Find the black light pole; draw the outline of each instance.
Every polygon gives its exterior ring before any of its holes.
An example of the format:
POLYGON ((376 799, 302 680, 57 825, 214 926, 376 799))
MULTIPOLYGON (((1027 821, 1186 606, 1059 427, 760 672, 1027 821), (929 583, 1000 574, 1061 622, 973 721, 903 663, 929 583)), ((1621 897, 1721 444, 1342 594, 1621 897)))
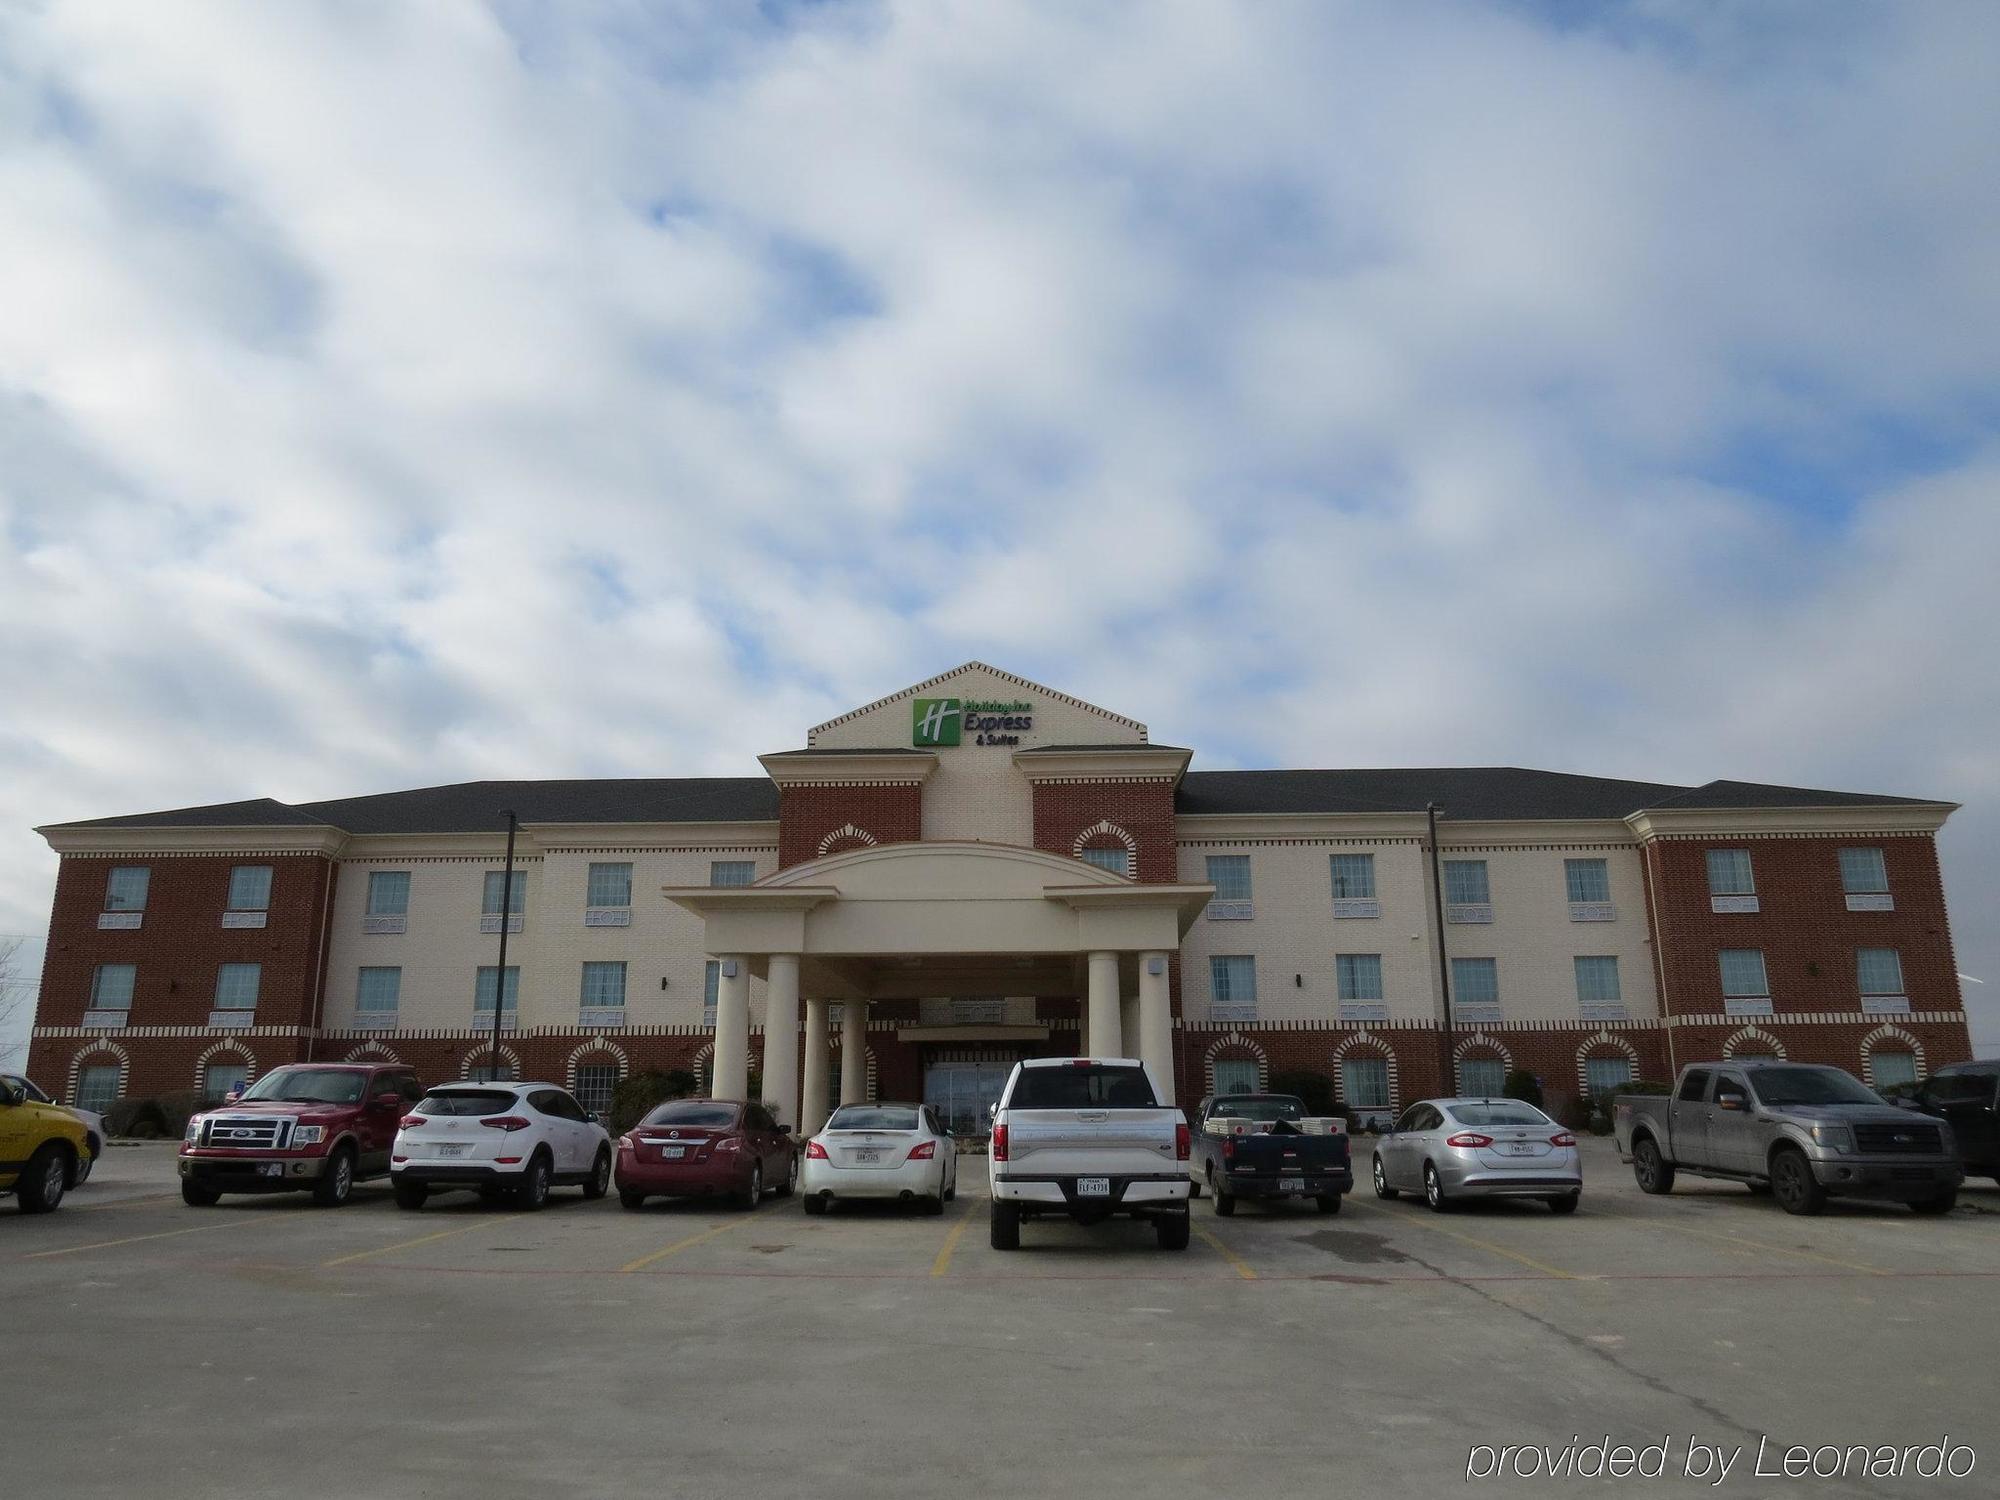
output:
POLYGON ((1440 1088, 1455 1095, 1456 1089, 1452 1074, 1452 1002, 1450 982, 1449 958, 1446 951, 1445 914, 1438 843, 1438 805, 1430 802, 1427 806, 1431 874, 1444 1011, 1440 1036, 1440 1088))
POLYGON ((511 912, 511 893, 513 882, 517 819, 514 810, 502 810, 508 826, 499 929, 499 953, 494 1000, 491 1048, 491 1072, 489 1081, 498 1081, 501 1069, 501 1023, 505 994, 506 958, 511 912))

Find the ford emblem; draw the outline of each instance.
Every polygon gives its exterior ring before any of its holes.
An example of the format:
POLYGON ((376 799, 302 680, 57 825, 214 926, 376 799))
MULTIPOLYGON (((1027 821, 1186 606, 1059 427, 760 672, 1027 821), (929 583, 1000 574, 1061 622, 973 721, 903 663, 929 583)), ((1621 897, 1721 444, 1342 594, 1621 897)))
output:
POLYGON ((251 1137, 252 1131, 241 1129, 234 1129, 229 1132, 231 1139, 241 1139, 251 1137))
POLYGON ((1913 1137, 1905 1134, 1898 1134, 1893 1139, 1898 1143, 1912 1143, 1913 1137))

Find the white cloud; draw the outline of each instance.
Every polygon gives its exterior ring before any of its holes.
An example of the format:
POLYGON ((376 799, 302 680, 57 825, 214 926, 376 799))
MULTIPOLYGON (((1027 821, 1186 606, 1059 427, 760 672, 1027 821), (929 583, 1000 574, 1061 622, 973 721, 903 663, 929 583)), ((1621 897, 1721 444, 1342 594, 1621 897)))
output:
POLYGON ((1543 27, 1531 7, 1148 6, 903 4, 796 12, 787 31, 698 7, 47 6, 0 22, 0 281, 0 702, 0 931, 40 928, 52 863, 27 823, 262 793, 298 799, 487 774, 740 772, 820 719, 973 654, 1064 684, 1208 755, 1322 764, 1516 761, 1682 781, 1725 775, 1945 795, 1969 804, 1944 839, 1963 969, 2000 976, 2000 712, 1987 659, 2000 629, 1981 568, 2000 548, 1994 496, 2000 136, 1990 99, 2000 18, 1980 7, 1783 8, 1749 19, 1659 2, 1590 30, 1543 27))

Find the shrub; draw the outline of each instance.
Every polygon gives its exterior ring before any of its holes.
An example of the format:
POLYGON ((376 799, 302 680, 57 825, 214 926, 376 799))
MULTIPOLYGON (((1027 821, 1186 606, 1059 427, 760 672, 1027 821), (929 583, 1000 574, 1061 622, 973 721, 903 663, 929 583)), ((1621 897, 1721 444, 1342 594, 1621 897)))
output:
POLYGON ((1539 1079, 1530 1070, 1516 1069, 1508 1072, 1503 1089, 1504 1096, 1526 1102, 1538 1108, 1543 1107, 1544 1097, 1539 1079))
POLYGON ((682 1069, 642 1071, 620 1080, 614 1091, 608 1128, 614 1136, 629 1130, 657 1105, 668 1100, 692 1096, 698 1088, 698 1080, 694 1074, 682 1069))
POLYGON ((1328 1075, 1310 1070, 1293 1070, 1273 1073, 1269 1080, 1269 1091, 1275 1094, 1290 1094, 1301 1099, 1308 1115, 1333 1117, 1344 1114, 1344 1107, 1337 1103, 1334 1081, 1328 1075))
POLYGON ((140 1138, 176 1138, 184 1134, 188 1120, 192 1115, 212 1106, 212 1102, 198 1089, 165 1092, 159 1095, 117 1099, 105 1113, 106 1129, 110 1135, 140 1138))

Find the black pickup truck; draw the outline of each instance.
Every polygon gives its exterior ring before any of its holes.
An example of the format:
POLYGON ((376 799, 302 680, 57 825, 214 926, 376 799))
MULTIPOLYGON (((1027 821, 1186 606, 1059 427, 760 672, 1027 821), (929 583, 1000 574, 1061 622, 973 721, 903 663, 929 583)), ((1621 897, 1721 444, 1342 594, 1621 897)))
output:
POLYGON ((1312 1200, 1321 1213, 1338 1213, 1342 1196, 1353 1189, 1350 1138, 1329 1127, 1326 1134, 1306 1129, 1306 1106, 1295 1095, 1257 1094, 1204 1097, 1194 1113, 1189 1168, 1195 1197, 1207 1191, 1219 1216, 1233 1215, 1238 1198, 1312 1200))

